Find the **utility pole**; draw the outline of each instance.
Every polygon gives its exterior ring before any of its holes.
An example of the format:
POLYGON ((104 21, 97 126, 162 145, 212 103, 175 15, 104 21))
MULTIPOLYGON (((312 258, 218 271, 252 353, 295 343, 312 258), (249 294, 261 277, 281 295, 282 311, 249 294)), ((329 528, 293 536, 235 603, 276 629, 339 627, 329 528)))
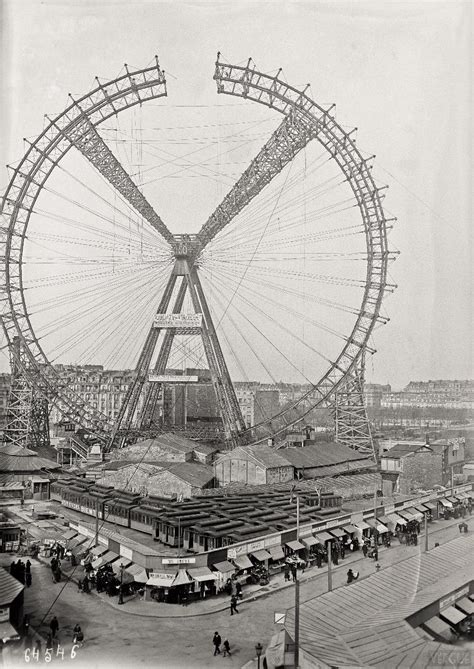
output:
POLYGON ((96 546, 99 543, 98 539, 99 535, 99 514, 98 499, 96 499, 95 514, 95 542, 96 546))
POLYGON ((332 592, 332 542, 328 540, 327 544, 328 548, 328 592, 332 592))
MULTIPOLYGON (((295 647, 294 652, 294 663, 295 669, 298 669, 299 663, 299 625, 300 593, 298 575, 298 565, 296 564, 295 593, 295 619, 294 642, 295 647)), ((299 541, 300 533, 300 503, 298 492, 296 496, 297 512, 297 541, 299 541)))
POLYGON ((425 552, 428 552, 429 548, 428 535, 428 522, 427 515, 425 512, 424 517, 424 528, 425 548, 425 552))

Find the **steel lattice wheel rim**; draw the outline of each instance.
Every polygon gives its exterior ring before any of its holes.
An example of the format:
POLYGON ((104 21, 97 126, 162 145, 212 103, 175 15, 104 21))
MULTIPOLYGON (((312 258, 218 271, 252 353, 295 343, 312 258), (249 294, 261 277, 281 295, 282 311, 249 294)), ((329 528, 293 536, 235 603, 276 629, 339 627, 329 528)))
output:
MULTIPOLYGON (((28 311, 23 288, 23 252, 30 216, 40 192, 55 167, 73 146, 65 134, 85 122, 84 117, 95 127, 110 117, 134 106, 166 95, 166 80, 157 60, 153 67, 132 71, 105 84, 100 84, 90 93, 75 101, 63 112, 55 117, 32 144, 15 170, 2 202, 2 241, 5 251, 2 269, 2 280, 6 289, 3 304, 2 325, 10 346, 16 336, 20 337, 27 351, 28 367, 25 371, 30 382, 71 420, 87 429, 100 433, 109 433, 113 428, 113 422, 66 387, 51 364, 35 334, 28 311)), ((328 405, 337 390, 361 363, 376 323, 381 321, 380 312, 384 293, 392 288, 387 283, 387 269, 390 255, 387 244, 388 221, 382 209, 383 195, 372 177, 371 160, 363 157, 351 135, 342 128, 328 110, 316 104, 307 95, 279 79, 259 72, 248 65, 244 67, 225 64, 217 61, 214 75, 219 93, 241 97, 279 111, 289 123, 289 127, 310 134, 329 152, 348 182, 357 201, 365 231, 367 264, 364 294, 357 319, 339 355, 310 391, 267 423, 272 433, 277 433, 298 421, 315 407, 328 405), (296 410, 299 418, 292 420, 296 410)))

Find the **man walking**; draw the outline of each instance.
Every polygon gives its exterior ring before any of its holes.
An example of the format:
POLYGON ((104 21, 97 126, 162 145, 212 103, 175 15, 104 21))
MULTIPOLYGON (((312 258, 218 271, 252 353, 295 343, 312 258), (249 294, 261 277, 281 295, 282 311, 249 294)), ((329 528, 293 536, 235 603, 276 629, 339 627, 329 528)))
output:
POLYGON ((214 656, 218 654, 220 654, 220 646, 222 641, 220 636, 218 632, 216 631, 213 637, 213 644, 215 648, 214 652, 214 656))
POLYGON ((362 551, 365 559, 366 556, 367 558, 368 549, 367 545, 364 541, 364 543, 362 547, 362 551))
POLYGON ((237 608, 237 597, 234 595, 233 594, 231 598, 230 609, 230 615, 233 615, 235 610, 235 613, 239 613, 239 612, 237 608))
POLYGON ((54 616, 50 623, 51 634, 53 638, 55 637, 58 631, 59 627, 59 625, 58 620, 56 616, 54 616))

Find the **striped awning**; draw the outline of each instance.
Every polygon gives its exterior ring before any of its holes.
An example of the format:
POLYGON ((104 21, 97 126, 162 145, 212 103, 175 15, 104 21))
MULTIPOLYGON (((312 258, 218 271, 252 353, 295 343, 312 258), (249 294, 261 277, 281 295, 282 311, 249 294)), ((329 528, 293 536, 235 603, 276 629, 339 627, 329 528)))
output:
POLYGON ((273 547, 268 547, 268 550, 273 560, 280 560, 284 558, 284 554, 282 546, 271 546, 273 547))
POLYGON ((267 550, 263 549, 251 553, 251 555, 257 560, 263 562, 263 561, 271 559, 271 555, 267 550))
POLYGON ((78 534, 78 532, 76 530, 72 529, 68 529, 67 531, 63 533, 62 537, 66 540, 70 540, 77 536, 78 534))
POLYGON ((203 582, 215 580, 217 578, 216 574, 211 571, 208 567, 204 566, 205 567, 201 567, 190 569, 188 569, 188 573, 191 577, 191 578, 197 582, 203 582))
POLYGON ((467 614, 457 609, 453 606, 450 606, 440 612, 439 615, 453 625, 456 625, 464 620, 467 616, 467 614))
POLYGON ((464 612, 469 615, 473 615, 474 613, 474 602, 472 601, 467 597, 464 597, 459 600, 455 602, 455 606, 459 608, 464 612))
POLYGON ((241 556, 237 556, 234 560, 235 565, 240 569, 245 569, 252 568, 253 564, 252 563, 247 555, 239 555, 241 556))
POLYGON ((126 572, 132 576, 134 581, 140 583, 146 583, 148 579, 146 569, 135 563, 132 563, 131 565, 125 568, 124 572, 126 572))
POLYGON ((232 563, 227 560, 224 560, 224 561, 217 563, 213 565, 216 570, 221 573, 226 574, 231 572, 235 572, 235 567, 232 563))

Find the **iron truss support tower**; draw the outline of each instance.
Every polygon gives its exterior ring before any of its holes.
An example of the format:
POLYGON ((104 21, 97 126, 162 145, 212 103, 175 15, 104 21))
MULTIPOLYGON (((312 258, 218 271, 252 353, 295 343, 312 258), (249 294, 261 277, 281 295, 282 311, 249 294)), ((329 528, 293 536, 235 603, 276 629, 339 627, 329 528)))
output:
POLYGON ((15 337, 10 351, 11 363, 11 382, 7 412, 7 422, 4 432, 4 440, 17 446, 28 448, 36 448, 49 445, 49 418, 48 401, 38 393, 38 389, 30 384, 24 370, 29 362, 23 346, 19 337, 15 337))
POLYGON ((355 450, 370 448, 375 456, 373 439, 370 424, 366 410, 363 391, 364 383, 364 361, 362 360, 348 377, 341 388, 335 393, 333 411, 335 426, 335 440, 355 450))

